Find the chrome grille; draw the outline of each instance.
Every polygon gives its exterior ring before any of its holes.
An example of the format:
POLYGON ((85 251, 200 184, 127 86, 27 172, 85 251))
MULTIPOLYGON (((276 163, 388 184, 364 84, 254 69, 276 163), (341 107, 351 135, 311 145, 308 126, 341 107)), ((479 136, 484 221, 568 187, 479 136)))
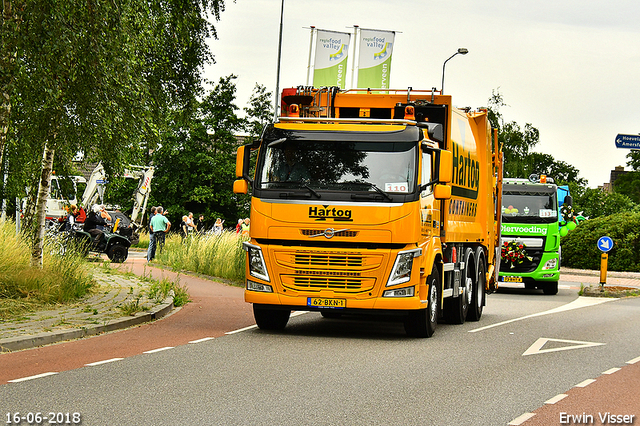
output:
POLYGON ((327 255, 326 254, 296 253, 294 256, 294 262, 296 266, 303 266, 320 267, 324 266, 337 267, 362 267, 363 263, 362 256, 356 255, 339 255, 335 254, 327 255))
MULTIPOLYGON (((352 238, 358 236, 358 231, 342 230, 338 230, 332 234, 332 237, 345 237, 352 238)), ((300 231, 302 235, 307 236, 322 236, 326 230, 305 229, 301 229, 300 231)))

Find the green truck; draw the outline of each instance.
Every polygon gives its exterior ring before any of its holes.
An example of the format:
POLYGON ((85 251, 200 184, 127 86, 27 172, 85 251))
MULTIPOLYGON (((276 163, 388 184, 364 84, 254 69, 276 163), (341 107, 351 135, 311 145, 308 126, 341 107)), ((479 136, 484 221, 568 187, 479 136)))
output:
POLYGON ((526 289, 542 289, 545 295, 557 295, 561 255, 560 241, 562 225, 566 223, 560 209, 563 203, 571 209, 571 197, 565 189, 554 184, 553 180, 544 176, 533 175, 528 179, 503 178, 501 227, 501 262, 499 270, 499 281, 506 283, 522 283, 526 289))

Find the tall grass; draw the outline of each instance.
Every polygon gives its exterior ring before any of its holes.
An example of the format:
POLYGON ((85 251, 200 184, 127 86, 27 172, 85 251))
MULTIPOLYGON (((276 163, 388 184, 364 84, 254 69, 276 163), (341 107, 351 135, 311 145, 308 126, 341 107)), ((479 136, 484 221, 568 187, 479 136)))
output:
POLYGON ((30 246, 22 235, 16 235, 14 223, 8 221, 0 222, 0 320, 23 314, 28 311, 47 305, 72 302, 86 295, 96 285, 86 267, 83 254, 70 248, 63 257, 52 254, 53 241, 46 241, 43 256, 43 269, 30 267, 30 246))
POLYGON ((184 240, 178 235, 172 235, 168 237, 162 253, 156 250, 156 257, 160 262, 179 270, 187 270, 208 275, 228 279, 239 285, 243 282, 245 273, 245 262, 246 254, 241 247, 244 239, 233 232, 224 232, 220 235, 197 235, 189 237, 184 240))

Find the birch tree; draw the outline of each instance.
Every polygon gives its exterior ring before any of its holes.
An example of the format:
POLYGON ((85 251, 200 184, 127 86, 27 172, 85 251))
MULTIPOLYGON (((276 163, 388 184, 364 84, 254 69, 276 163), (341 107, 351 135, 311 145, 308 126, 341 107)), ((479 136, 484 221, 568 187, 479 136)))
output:
MULTIPOLYGON (((24 151, 25 156, 40 152, 42 161, 39 174, 32 245, 32 266, 41 267, 45 211, 54 161, 68 161, 80 150, 91 158, 100 159, 113 170, 123 167, 129 154, 151 149, 150 143, 159 143, 163 123, 170 120, 169 116, 188 110, 198 92, 202 65, 213 58, 207 51, 206 38, 215 34, 214 27, 206 20, 210 12, 216 21, 224 7, 224 0, 164 0, 149 2, 142 0, 3 0, 0 59, 2 66, 0 81, 0 150, 4 152, 8 138, 13 138, 24 151)), ((21 167, 18 159, 13 168, 21 167)))

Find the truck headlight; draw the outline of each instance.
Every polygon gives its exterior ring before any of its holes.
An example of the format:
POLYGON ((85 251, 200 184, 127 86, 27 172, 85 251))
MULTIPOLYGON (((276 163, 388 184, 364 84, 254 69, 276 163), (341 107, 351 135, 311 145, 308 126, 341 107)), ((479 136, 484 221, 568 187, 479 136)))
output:
POLYGON ((266 264, 263 256, 262 249, 259 247, 245 242, 243 245, 244 250, 248 252, 248 262, 250 275, 261 280, 269 282, 270 280, 267 270, 266 264))
POLYGON ((391 286, 401 284, 409 281, 411 277, 411 273, 414 257, 422 256, 422 249, 418 248, 407 251, 399 252, 397 255, 393 268, 386 286, 391 286))
POLYGON ((557 259, 555 258, 547 261, 543 267, 542 270, 547 270, 556 269, 557 265, 557 259))

